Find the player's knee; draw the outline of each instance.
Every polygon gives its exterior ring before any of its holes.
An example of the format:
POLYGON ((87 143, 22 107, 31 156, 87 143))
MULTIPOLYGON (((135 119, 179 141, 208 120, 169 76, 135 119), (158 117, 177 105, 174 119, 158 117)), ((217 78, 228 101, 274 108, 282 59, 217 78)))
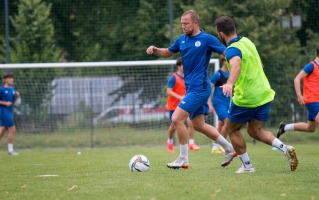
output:
POLYGON ((229 134, 229 136, 233 134, 233 132, 229 131, 231 130, 226 127, 225 130, 227 134, 228 136, 229 134))
POLYGON ((250 135, 254 133, 255 131, 253 128, 249 127, 247 127, 247 133, 250 135))
POLYGON ((236 135, 238 130, 236 129, 226 127, 225 129, 228 136, 229 134, 230 138, 231 136, 236 135))
POLYGON ((172 118, 172 123, 174 127, 176 127, 182 124, 184 124, 184 121, 177 118, 172 118))
POLYGON ((258 139, 258 135, 260 134, 258 134, 260 131, 260 129, 253 127, 247 127, 247 132, 249 135, 250 136, 254 138, 254 139, 258 139))
POLYGON ((316 126, 312 126, 314 127, 308 127, 307 131, 310 132, 314 132, 316 130, 316 126))

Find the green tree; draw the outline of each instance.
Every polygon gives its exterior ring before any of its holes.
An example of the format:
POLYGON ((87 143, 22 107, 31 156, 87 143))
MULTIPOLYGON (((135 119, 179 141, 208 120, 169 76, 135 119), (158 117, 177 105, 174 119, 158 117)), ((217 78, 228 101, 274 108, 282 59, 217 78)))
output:
POLYGON ((4 38, 0 35, 0 63, 4 63, 5 61, 5 42, 4 38))
MULTIPOLYGON (((20 0, 18 7, 18 13, 11 20, 15 33, 18 33, 12 38, 11 57, 12 63, 31 63, 54 62, 60 61, 59 60, 61 53, 60 49, 56 46, 54 38, 54 28, 50 16, 51 5, 41 2, 41 0, 20 0)), ((41 123, 45 121, 47 116, 47 104, 50 100, 53 87, 51 84, 52 80, 56 77, 56 69, 50 69, 39 68, 35 69, 18 69, 14 70, 17 88, 20 92, 22 97, 22 107, 25 114, 30 113, 34 126, 41 126, 41 123)))
MULTIPOLYGON (((79 0, 72 4, 67 1, 57 0, 53 5, 53 9, 56 13, 54 17, 57 27, 58 40, 70 54, 69 59, 74 59, 77 61, 94 61, 135 60, 158 59, 156 56, 150 56, 145 53, 147 45, 168 46, 170 40, 164 35, 165 25, 169 23, 169 17, 168 2, 158 1, 136 0, 131 1, 125 0, 119 1, 111 0, 106 3, 102 0, 87 1, 79 0)), ((128 71, 133 72, 126 76, 122 76, 125 84, 122 88, 113 94, 117 96, 116 100, 130 93, 135 93, 143 89, 139 97, 143 102, 152 101, 159 98, 157 91, 166 84, 167 73, 171 70, 167 66, 167 72, 158 69, 142 66, 140 67, 132 67, 110 68, 104 69, 101 73, 101 68, 95 72, 95 69, 82 69, 75 73, 83 75, 110 76, 118 76, 128 71), (127 84, 131 86, 134 85, 134 89, 128 89, 127 84)))
MULTIPOLYGON (((167 46, 169 43, 164 34, 165 28, 164 30, 165 24, 169 22, 169 18, 165 17, 166 23, 161 20, 165 16, 168 16, 168 7, 167 2, 162 2, 159 4, 145 0, 139 0, 139 8, 131 15, 126 19, 132 21, 132 26, 127 26, 119 25, 115 31, 116 32, 122 29, 123 37, 121 37, 116 41, 122 43, 121 48, 117 50, 124 53, 120 56, 126 60, 133 60, 158 59, 158 57, 153 57, 146 54, 145 51, 148 45, 154 44, 158 46, 167 46), (141 30, 147 30, 142 35, 141 30)), ((130 93, 139 93, 139 99, 144 103, 152 102, 160 98, 160 94, 158 93, 166 83, 167 75, 170 70, 169 66, 165 70, 161 70, 162 66, 156 67, 148 67, 142 66, 138 67, 123 68, 122 70, 133 72, 127 77, 123 77, 125 84, 118 90, 112 94, 117 96, 114 101, 117 101, 121 98, 130 93)))
MULTIPOLYGON (((1 4, 0 2, 0 30, 2 31, 0 37, 0 63, 4 63, 6 62, 6 58, 5 41, 5 30, 6 32, 5 25, 5 9, 4 2, 3 0, 1 4)), ((18 0, 8 0, 8 9, 9 15, 11 15, 17 12, 17 6, 18 0)), ((9 36, 13 32, 11 24, 9 22, 9 36)))

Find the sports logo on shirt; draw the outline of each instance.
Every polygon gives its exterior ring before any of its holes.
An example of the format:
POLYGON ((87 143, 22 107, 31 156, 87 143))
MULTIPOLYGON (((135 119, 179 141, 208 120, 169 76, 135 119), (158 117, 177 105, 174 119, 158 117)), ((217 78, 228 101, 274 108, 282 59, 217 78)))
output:
POLYGON ((196 41, 195 44, 196 47, 198 47, 202 44, 201 43, 200 41, 196 41))

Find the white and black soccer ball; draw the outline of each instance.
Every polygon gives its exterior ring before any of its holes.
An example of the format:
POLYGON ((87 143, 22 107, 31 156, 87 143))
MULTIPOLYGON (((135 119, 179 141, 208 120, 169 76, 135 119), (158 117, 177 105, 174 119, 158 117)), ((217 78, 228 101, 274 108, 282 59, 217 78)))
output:
POLYGON ((150 166, 150 162, 148 158, 146 156, 142 155, 136 155, 132 157, 129 163, 129 168, 131 172, 145 172, 149 171, 150 166))

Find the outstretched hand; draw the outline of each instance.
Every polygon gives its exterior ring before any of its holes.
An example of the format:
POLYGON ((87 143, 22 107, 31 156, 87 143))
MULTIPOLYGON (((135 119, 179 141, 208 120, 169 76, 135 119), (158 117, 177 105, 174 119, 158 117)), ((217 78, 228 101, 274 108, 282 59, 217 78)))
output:
POLYGON ((156 47, 152 45, 153 46, 149 46, 146 51, 147 54, 153 54, 154 52, 154 50, 156 47))
POLYGON ((12 102, 8 102, 10 101, 6 102, 5 101, 5 105, 8 107, 10 107, 12 104, 12 102))
POLYGON ((15 91, 15 95, 16 97, 20 97, 20 95, 19 91, 15 91))
POLYGON ((227 83, 219 87, 222 88, 223 92, 223 94, 227 97, 232 96, 233 84, 227 83))

